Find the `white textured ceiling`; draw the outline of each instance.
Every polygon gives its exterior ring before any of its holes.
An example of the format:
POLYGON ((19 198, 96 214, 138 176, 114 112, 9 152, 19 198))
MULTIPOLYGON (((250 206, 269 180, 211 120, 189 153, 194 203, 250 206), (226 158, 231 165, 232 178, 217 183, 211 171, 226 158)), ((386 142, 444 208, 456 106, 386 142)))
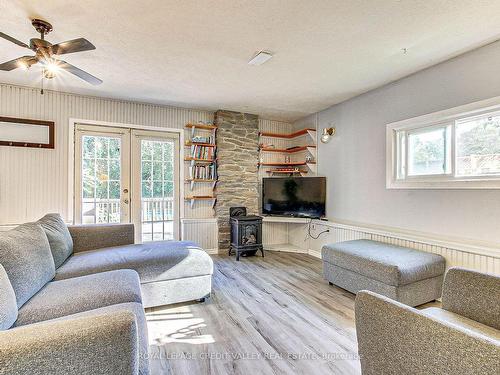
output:
MULTIPOLYGON (((43 18, 52 23, 55 30, 46 38, 54 43, 83 36, 96 45, 98 50, 64 56, 65 60, 103 79, 103 85, 94 87, 70 75, 61 75, 48 87, 69 92, 213 110, 220 108, 255 113, 267 118, 294 120, 404 76, 500 38, 500 0, 216 0, 212 1, 194 0, 81 0, 77 1, 59 0, 30 1, 26 0, 0 0, 0 30, 25 42, 36 35, 29 21, 33 17, 43 18), (255 52, 262 49, 272 51, 275 57, 262 66, 248 66, 247 62, 255 52)), ((0 72, 0 82, 19 84, 38 87, 40 79, 39 67, 29 71, 0 72)), ((24 55, 26 50, 0 38, 0 60, 5 61, 24 55)))

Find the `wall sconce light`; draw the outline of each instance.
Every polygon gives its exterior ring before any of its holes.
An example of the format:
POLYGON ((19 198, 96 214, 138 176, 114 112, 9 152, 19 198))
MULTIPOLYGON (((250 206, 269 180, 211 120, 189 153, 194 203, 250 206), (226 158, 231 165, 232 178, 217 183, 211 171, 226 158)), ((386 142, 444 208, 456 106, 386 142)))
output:
POLYGON ((322 143, 328 143, 335 134, 336 133, 336 129, 333 127, 329 127, 331 128, 324 128, 320 139, 322 143))

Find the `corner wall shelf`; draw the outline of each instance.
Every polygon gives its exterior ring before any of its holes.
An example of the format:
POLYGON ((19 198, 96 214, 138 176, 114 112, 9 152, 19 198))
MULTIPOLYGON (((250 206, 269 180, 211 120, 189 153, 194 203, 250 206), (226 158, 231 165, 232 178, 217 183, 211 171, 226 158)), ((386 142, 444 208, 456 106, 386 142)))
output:
POLYGON ((306 134, 310 134, 312 137, 312 133, 316 134, 316 129, 312 128, 307 128, 288 134, 284 134, 268 132, 260 132, 260 136, 267 137, 281 138, 285 138, 289 139, 298 137, 306 134))
POLYGON ((309 172, 306 170, 295 169, 291 170, 273 169, 265 171, 269 174, 286 174, 290 175, 295 174, 302 174, 300 175, 306 174, 309 172))
POLYGON ((266 131, 261 131, 259 134, 261 140, 259 145, 260 159, 258 166, 264 168, 265 172, 271 175, 278 174, 284 175, 285 174, 298 174, 303 175, 307 173, 311 173, 315 174, 317 170, 316 164, 317 150, 317 132, 315 128, 307 127, 296 131, 288 133, 282 133, 266 131), (294 167, 304 166, 308 168, 294 168, 294 167), (273 138, 277 140, 272 141, 273 138))
POLYGON ((267 162, 265 163, 259 163, 260 166, 281 166, 285 167, 292 166, 302 166, 312 164, 317 164, 314 162, 291 162, 287 163, 275 162, 267 162))
POLYGON ((260 151, 265 152, 271 152, 290 153, 294 153, 308 150, 310 148, 314 148, 315 150, 316 146, 314 145, 308 145, 306 146, 299 146, 291 148, 285 149, 281 149, 268 147, 264 147, 260 148, 260 151))

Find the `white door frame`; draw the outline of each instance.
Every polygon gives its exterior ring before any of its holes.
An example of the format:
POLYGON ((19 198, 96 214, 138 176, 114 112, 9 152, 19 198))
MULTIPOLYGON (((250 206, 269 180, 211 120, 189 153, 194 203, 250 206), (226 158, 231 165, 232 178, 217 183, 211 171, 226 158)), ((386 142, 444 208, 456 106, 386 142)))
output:
MULTIPOLYGON (((68 217, 72 218, 72 222, 75 223, 75 211, 74 206, 75 198, 74 194, 75 194, 74 186, 75 182, 75 152, 74 142, 75 144, 74 134, 75 128, 77 124, 86 125, 103 126, 119 128, 124 128, 142 130, 149 130, 161 132, 179 133, 179 159, 180 161, 184 160, 184 129, 180 128, 173 128, 139 125, 135 124, 121 123, 83 119, 73 118, 69 118, 69 124, 68 135, 69 139, 68 148, 68 193, 68 217)), ((179 201, 182 203, 184 200, 184 168, 179 168, 179 201)), ((179 222, 184 216, 184 204, 179 205, 179 222)))
MULTIPOLYGON (((141 140, 162 140, 160 139, 174 140, 174 226, 173 231, 175 240, 180 240, 180 210, 181 206, 180 202, 180 187, 183 186, 183 180, 180 179, 180 157, 175 155, 179 155, 180 141, 178 133, 170 132, 160 132, 149 130, 143 130, 131 129, 131 169, 132 173, 131 178, 131 221, 141 223, 141 214, 142 210, 141 203, 141 140)), ((142 242, 142 230, 136 225, 135 232, 135 237, 137 242, 142 242)))

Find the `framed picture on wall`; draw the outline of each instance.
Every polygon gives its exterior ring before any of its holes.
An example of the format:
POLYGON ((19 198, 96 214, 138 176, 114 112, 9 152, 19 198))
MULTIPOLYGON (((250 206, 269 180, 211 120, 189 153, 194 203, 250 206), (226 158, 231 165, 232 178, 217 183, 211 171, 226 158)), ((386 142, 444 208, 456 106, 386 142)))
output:
POLYGON ((5 117, 0 117, 0 146, 5 146, 28 147, 54 149, 55 145, 55 125, 53 121, 48 121, 25 119, 5 117))

